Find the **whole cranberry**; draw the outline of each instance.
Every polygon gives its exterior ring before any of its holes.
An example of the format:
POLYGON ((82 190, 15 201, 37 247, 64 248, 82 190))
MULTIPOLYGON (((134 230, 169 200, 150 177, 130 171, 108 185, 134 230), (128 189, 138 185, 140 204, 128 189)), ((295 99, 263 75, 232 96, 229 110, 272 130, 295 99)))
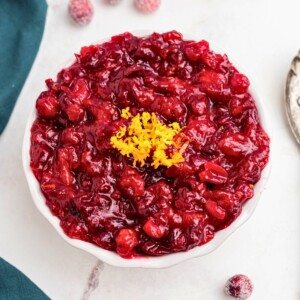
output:
POLYGON ((37 100, 36 104, 36 108, 40 116, 45 118, 50 119, 54 118, 57 114, 58 113, 59 105, 57 99, 53 96, 45 96, 47 97, 42 97, 37 100))
POLYGON ((228 295, 241 300, 248 299, 251 295, 253 291, 253 285, 252 281, 245 275, 239 274, 230 278, 227 282, 225 286, 225 293, 228 295))
POLYGON ((167 235, 169 230, 169 227, 167 221, 165 217, 162 217, 158 218, 149 218, 146 222, 143 227, 143 229, 147 235, 153 238, 158 239, 163 237, 167 235))
POLYGON ((126 176, 123 176, 119 181, 119 187, 120 189, 127 197, 132 198, 138 197, 143 195, 144 193, 144 189, 145 183, 141 176, 139 175, 130 175, 126 176))
POLYGON ((92 19, 94 12, 93 6, 89 0, 71 0, 69 3, 69 13, 73 20, 77 23, 81 25, 88 24, 92 19))
POLYGON ((115 239, 116 241, 118 254, 124 257, 128 257, 132 255, 133 251, 133 250, 138 244, 138 238, 137 233, 135 230, 131 229, 121 229, 115 239))
POLYGON ((138 10, 139 10, 144 13, 151 13, 158 9, 158 8, 160 5, 160 0, 135 0, 135 4, 138 10))
POLYGON ((238 73, 236 73, 231 77, 230 82, 230 87, 233 93, 237 94, 241 94, 246 93, 250 84, 249 80, 245 75, 238 73))

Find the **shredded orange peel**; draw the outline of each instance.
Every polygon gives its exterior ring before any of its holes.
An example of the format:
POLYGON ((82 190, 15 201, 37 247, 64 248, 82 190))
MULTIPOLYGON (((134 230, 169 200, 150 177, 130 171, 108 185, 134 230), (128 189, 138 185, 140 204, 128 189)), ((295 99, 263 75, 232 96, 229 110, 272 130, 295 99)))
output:
POLYGON ((166 166, 168 167, 185 161, 182 155, 188 145, 188 142, 183 143, 179 135, 182 129, 176 121, 168 126, 160 122, 155 113, 143 112, 144 113, 132 116, 129 110, 129 106, 128 108, 122 110, 121 117, 125 119, 131 119, 131 122, 129 126, 122 126, 116 134, 110 138, 111 143, 114 148, 120 151, 121 154, 129 157, 131 154, 134 160, 132 165, 136 166, 137 161, 142 166, 144 166, 146 159, 152 155, 152 159, 153 161, 151 165, 156 169, 160 166, 166 166), (177 150, 168 156, 166 152, 169 146, 177 150))

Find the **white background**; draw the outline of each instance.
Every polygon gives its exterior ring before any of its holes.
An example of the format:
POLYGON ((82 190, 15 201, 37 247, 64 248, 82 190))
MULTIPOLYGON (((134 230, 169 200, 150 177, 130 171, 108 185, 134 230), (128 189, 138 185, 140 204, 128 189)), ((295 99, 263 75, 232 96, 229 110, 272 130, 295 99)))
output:
POLYGON ((163 0, 159 11, 151 15, 143 15, 135 10, 131 0, 125 0, 117 7, 107 7, 99 0, 94 0, 95 16, 92 23, 85 27, 77 27, 68 18, 66 0, 48 0, 49 6, 45 32, 39 53, 21 94, 7 128, 0 138, 0 255, 20 269, 53 299, 135 299, 159 300, 164 299, 196 299, 211 300, 226 299, 222 291, 226 279, 237 273, 245 273, 254 281, 255 290, 251 299, 265 300, 300 299, 300 157, 299 148, 289 130, 285 116, 283 102, 284 85, 290 62, 300 47, 300 0, 163 0), (55 74, 74 52, 78 52, 81 47, 114 34, 137 29, 164 31, 173 29, 194 34, 217 45, 242 66, 245 73, 255 79, 256 89, 265 103, 271 125, 273 165, 270 180, 258 206, 250 220, 214 252, 209 255, 189 261, 168 269, 158 270, 132 269, 121 269, 99 264, 95 258, 66 244, 34 207, 23 173, 21 163, 21 145, 27 116, 43 86, 44 79, 55 74), (97 288, 86 291, 89 276, 95 265, 99 267, 99 284, 97 288))

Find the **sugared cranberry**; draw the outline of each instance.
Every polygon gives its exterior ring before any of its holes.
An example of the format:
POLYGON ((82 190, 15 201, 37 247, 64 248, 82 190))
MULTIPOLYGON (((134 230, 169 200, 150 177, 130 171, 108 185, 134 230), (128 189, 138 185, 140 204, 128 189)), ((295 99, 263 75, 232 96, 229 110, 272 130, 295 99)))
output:
POLYGON ((89 23, 92 19, 94 12, 94 10, 90 0, 70 0, 69 5, 69 11, 70 15, 75 22, 81 25, 83 25, 89 23))
POLYGON ((135 0, 135 4, 136 6, 141 12, 148 13, 155 12, 153 11, 157 10, 160 4, 160 0, 135 0))
POLYGON ((240 274, 232 277, 228 280, 225 286, 225 293, 228 295, 241 300, 248 299, 251 295, 253 291, 253 284, 251 280, 245 275, 240 274))
POLYGON ((110 5, 117 5, 121 3, 123 1, 121 0, 105 0, 106 3, 110 5))

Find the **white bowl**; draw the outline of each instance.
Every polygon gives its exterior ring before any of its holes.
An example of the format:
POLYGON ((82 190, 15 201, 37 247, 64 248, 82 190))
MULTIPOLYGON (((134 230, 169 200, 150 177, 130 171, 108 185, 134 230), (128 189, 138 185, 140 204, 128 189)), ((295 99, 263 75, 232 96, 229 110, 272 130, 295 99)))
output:
MULTIPOLYGON (((157 257, 144 257, 129 259, 124 259, 114 252, 103 249, 93 244, 79 240, 69 238, 63 231, 59 223, 59 219, 53 215, 45 202, 45 199, 41 191, 39 183, 33 174, 30 167, 30 132, 32 124, 37 116, 35 108, 34 108, 28 119, 25 131, 22 153, 23 167, 34 203, 43 216, 49 221, 63 239, 73 246, 83 250, 93 255, 102 261, 111 265, 119 267, 166 268, 189 259, 205 255, 211 252, 217 248, 235 231, 250 218, 254 211, 266 184, 271 168, 270 160, 262 173, 260 181, 256 184, 254 189, 255 193, 254 197, 245 203, 241 215, 228 227, 220 231, 216 232, 214 239, 202 246, 194 248, 186 252, 175 253, 157 257)), ((249 90, 256 102, 262 126, 266 132, 270 133, 270 128, 267 123, 267 119, 263 103, 253 87, 251 85, 249 90)), ((149 31, 136 31, 132 33, 139 37, 153 33, 149 31)), ((188 34, 184 34, 184 39, 199 40, 199 38, 188 34)), ((221 53, 217 47, 211 47, 219 53, 221 53)), ((109 39, 107 39, 96 43, 101 43, 109 39)), ((57 73, 61 69, 58 65, 57 73)), ((229 57, 231 62, 233 60, 229 57)), ((239 65, 233 64, 237 67, 239 65)))

